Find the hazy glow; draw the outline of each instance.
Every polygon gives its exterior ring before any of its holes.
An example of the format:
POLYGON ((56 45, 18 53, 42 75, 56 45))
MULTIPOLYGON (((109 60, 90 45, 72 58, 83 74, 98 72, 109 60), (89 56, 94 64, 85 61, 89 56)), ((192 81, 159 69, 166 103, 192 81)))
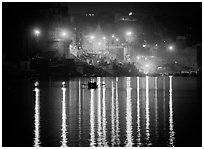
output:
POLYGON ((139 77, 137 77, 137 140, 136 138, 137 142, 137 145, 138 147, 141 146, 141 139, 140 124, 140 97, 139 90, 140 92, 139 81, 139 77))
POLYGON ((127 36, 131 36, 132 34, 132 32, 127 32, 126 34, 127 36))
POLYGON ((117 41, 119 41, 118 37, 116 40, 117 41))
POLYGON ((92 39, 96 38, 92 35, 89 37, 92 39))
POLYGON ((172 94, 172 76, 169 76, 170 81, 169 96, 169 146, 173 147, 174 145, 175 133, 173 129, 174 124, 173 123, 173 109, 172 94))
POLYGON ((63 94, 62 99, 62 127, 61 129, 62 133, 61 138, 62 136, 61 144, 62 142, 61 147, 67 147, 67 126, 66 121, 67 117, 66 112, 66 98, 65 100, 66 94, 66 89, 64 85, 65 85, 65 84, 64 80, 62 83, 63 87, 61 88, 62 90, 62 96, 63 94))
POLYGON ((113 38, 116 36, 112 35, 112 39, 113 38))
POLYGON ((175 48, 173 46, 169 46, 169 50, 173 50, 175 48))
POLYGON ((149 110, 149 78, 150 77, 146 76, 146 100, 145 105, 146 103, 146 108, 144 109, 146 109, 145 113, 146 125, 146 139, 145 137, 147 145, 147 146, 151 145, 150 140, 150 125, 149 110))
POLYGON ((35 28, 34 33, 38 36, 40 33, 40 31, 36 29, 35 28))
POLYGON ((66 32, 62 32, 62 36, 64 37, 68 34, 66 32))
POLYGON ((104 36, 103 39, 104 40, 107 38, 104 36))
POLYGON ((140 58, 140 56, 137 56, 138 61, 140 58))
POLYGON ((94 114, 95 116, 94 111, 94 90, 89 90, 91 91, 91 95, 90 108, 90 147, 94 147, 95 145, 95 134, 94 129, 95 121, 94 114))
POLYGON ((98 42, 98 45, 101 45, 101 42, 98 42))
POLYGON ((144 66, 148 68, 148 67, 151 65, 147 64, 144 66))
POLYGON ((157 45, 159 44, 155 44, 155 47, 159 46, 157 45))
MULTIPOLYGON (((34 147, 40 147, 41 142, 40 139, 40 89, 37 87, 36 86, 34 90, 35 94, 35 107, 34 111, 35 109, 34 122, 34 128, 35 126, 34 132, 35 136, 34 134, 34 147)), ((36 81, 35 84, 37 83, 36 81)))
POLYGON ((126 108, 126 133, 127 137, 125 143, 126 145, 124 146, 128 147, 132 147, 134 145, 133 140, 133 136, 132 132, 133 134, 132 127, 132 110, 131 95, 131 89, 132 91, 131 84, 131 77, 127 77, 127 93, 126 108))

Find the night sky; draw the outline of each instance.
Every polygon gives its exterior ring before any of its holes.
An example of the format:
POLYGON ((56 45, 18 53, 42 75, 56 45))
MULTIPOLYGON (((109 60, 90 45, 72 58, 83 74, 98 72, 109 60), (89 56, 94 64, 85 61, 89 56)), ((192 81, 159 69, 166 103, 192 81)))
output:
MULTIPOLYGON (((200 2, 196 2, 192 3, 188 2, 160 3, 156 2, 150 3, 151 2, 139 3, 127 3, 123 2, 101 3, 97 2, 93 3, 88 2, 86 3, 76 2, 78 3, 46 3, 28 2, 30 3, 20 2, 15 3, 13 2, 3 2, 2 5, 3 7, 2 12, 2 29, 3 33, 2 37, 3 45, 3 56, 9 54, 9 58, 16 57, 21 57, 20 47, 21 48, 24 41, 25 43, 25 38, 28 34, 29 30, 35 25, 34 23, 38 17, 38 10, 43 7, 50 7, 60 5, 68 6, 69 15, 78 13, 83 12, 88 12, 107 11, 114 12, 118 11, 127 12, 127 13, 131 11, 135 14, 147 16, 175 16, 179 18, 173 24, 173 29, 175 29, 175 32, 182 30, 184 24, 183 20, 188 20, 186 21, 191 23, 188 25, 192 28, 190 32, 193 34, 193 39, 195 40, 195 44, 201 42, 202 32, 202 6, 200 2)), ((171 28, 172 24, 169 25, 171 28)))

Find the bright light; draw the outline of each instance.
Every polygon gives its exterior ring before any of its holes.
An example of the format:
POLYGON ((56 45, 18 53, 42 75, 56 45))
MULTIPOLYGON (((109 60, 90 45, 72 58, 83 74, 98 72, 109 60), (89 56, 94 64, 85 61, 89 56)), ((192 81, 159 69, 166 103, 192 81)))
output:
POLYGON ((147 46, 144 44, 141 46, 145 48, 147 46))
POLYGON ((34 33, 38 36, 40 33, 40 31, 36 29, 35 31, 34 29, 34 33))
POLYGON ((131 36, 132 34, 132 32, 127 32, 126 34, 127 36, 131 36))
POLYGON ((169 50, 173 50, 173 46, 169 46, 169 50))
POLYGON ((155 44, 155 47, 159 46, 157 45, 159 44, 155 44))
POLYGON ((94 39, 95 37, 93 35, 89 38, 94 39))
POLYGON ((62 32, 62 36, 64 37, 68 34, 66 32, 62 32))
POLYGON ((113 38, 116 36, 112 35, 112 39, 113 38))
POLYGON ((104 36, 103 39, 104 40, 107 38, 104 36))
POLYGON ((140 58, 138 55, 137 57, 138 61, 140 58))
POLYGON ((35 87, 39 86, 39 82, 37 81, 34 83, 35 87))
POLYGON ((129 15, 130 17, 132 14, 132 12, 130 12, 129 15))
POLYGON ((164 44, 166 42, 164 39, 164 44))
POLYGON ((145 61, 146 60, 149 58, 145 57, 145 61))
POLYGON ((116 40, 117 41, 119 41, 118 37, 116 40))
POLYGON ((148 68, 148 67, 151 65, 147 64, 144 66, 148 68))

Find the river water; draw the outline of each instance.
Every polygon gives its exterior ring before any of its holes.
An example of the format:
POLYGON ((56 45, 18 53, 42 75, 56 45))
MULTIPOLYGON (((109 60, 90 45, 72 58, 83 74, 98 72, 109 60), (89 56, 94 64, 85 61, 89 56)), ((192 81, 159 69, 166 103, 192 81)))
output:
POLYGON ((2 116, 3 116, 2 127, 3 135, 2 133, 3 146, 43 146, 48 147, 71 146, 76 147, 81 146, 86 147, 101 146, 111 146, 115 147, 122 146, 160 146, 164 147, 169 146, 202 146, 202 113, 201 78, 175 77, 169 77, 111 77, 79 78, 56 79, 48 78, 47 80, 27 79, 11 79, 3 81, 2 116), (93 80, 99 85, 97 89, 88 89, 86 83, 93 80))

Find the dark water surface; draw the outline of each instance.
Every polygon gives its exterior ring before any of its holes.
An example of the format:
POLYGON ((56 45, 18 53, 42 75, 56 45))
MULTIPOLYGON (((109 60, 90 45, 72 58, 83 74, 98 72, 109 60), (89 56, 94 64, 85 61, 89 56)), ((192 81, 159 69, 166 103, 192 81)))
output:
POLYGON ((46 81, 38 80, 40 86, 35 86, 37 81, 29 79, 19 80, 15 79, 3 80, 3 97, 2 101, 3 113, 2 125, 3 135, 2 133, 3 146, 72 146, 76 147, 81 146, 167 146, 202 146, 202 115, 201 78, 173 77, 107 77, 108 78, 99 77, 93 78, 100 86, 96 89, 88 89, 85 84, 92 78, 75 78, 63 80, 55 80, 50 78, 46 81))

